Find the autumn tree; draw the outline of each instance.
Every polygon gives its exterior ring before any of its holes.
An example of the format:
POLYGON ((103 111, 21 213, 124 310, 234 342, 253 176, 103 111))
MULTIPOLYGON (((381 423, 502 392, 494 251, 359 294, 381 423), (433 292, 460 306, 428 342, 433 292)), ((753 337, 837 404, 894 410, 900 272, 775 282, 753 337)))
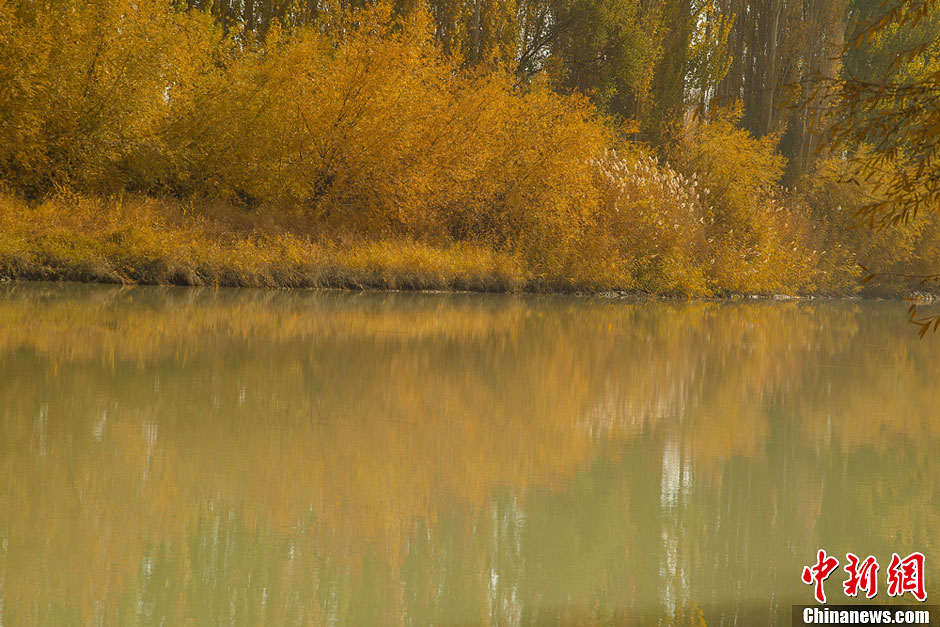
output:
MULTIPOLYGON (((873 192, 859 210, 859 218, 873 230, 906 225, 923 213, 936 214, 940 206, 940 96, 940 63, 936 60, 940 45, 940 8, 934 0, 905 0, 874 7, 871 2, 859 0, 851 6, 858 20, 846 49, 846 72, 838 76, 820 76, 818 89, 834 102, 834 111, 822 118, 824 127, 823 137, 829 148, 851 155, 847 180, 871 188, 873 192)), ((940 315, 918 319, 916 306, 911 306, 911 320, 921 325, 922 336, 929 328, 940 329, 940 315)), ((940 279, 935 271, 921 275, 922 284, 940 279)))

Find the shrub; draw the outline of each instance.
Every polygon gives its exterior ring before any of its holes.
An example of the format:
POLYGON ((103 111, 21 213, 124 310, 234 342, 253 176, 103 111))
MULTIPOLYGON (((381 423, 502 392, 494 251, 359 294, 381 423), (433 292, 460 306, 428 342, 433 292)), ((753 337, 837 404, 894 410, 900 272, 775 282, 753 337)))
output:
POLYGON ((709 292, 704 266, 707 251, 703 228, 705 213, 695 179, 688 179, 651 157, 628 147, 624 154, 611 151, 596 161, 598 169, 598 185, 602 191, 602 232, 610 241, 608 255, 624 264, 634 286, 648 292, 703 295, 709 292))
POLYGON ((775 150, 776 138, 772 136, 757 139, 734 125, 741 112, 733 110, 720 113, 711 120, 693 122, 678 143, 674 157, 677 170, 697 179, 705 205, 704 233, 709 246, 710 282, 714 289, 722 292, 759 293, 812 291, 815 287, 812 278, 819 251, 808 246, 813 228, 804 206, 791 201, 779 184, 785 161, 775 150))

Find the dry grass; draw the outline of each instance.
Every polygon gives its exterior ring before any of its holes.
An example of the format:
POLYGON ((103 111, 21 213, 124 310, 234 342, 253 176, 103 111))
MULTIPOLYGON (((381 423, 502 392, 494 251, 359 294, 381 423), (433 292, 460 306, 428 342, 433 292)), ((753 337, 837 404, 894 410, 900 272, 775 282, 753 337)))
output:
MULTIPOLYGON (((730 263, 728 250, 708 251, 719 263, 705 265, 692 244, 694 234, 679 242, 656 239, 656 233, 630 225, 638 234, 618 248, 599 236, 561 267, 548 271, 516 250, 497 250, 483 242, 420 241, 408 238, 371 236, 346 232, 320 233, 304 217, 274 209, 246 211, 218 201, 197 204, 138 196, 103 198, 64 193, 33 204, 0 192, 0 279, 91 282, 130 284, 248 287, 302 287, 355 289, 514 292, 587 292, 626 291, 639 294, 705 297, 744 293, 757 294, 782 293, 850 295, 860 292, 857 281, 823 282, 809 288, 789 277, 779 277, 775 288, 762 287, 769 268, 751 269, 751 280, 736 288, 715 277, 715 269, 730 263)), ((910 281, 888 280, 884 285, 868 284, 863 295, 908 294, 910 281)), ((658 205, 657 216, 667 210, 658 205)))
POLYGON ((224 211, 217 206, 205 209, 139 197, 104 200, 72 195, 61 195, 34 206, 7 196, 0 196, 0 277, 10 279, 57 280, 134 284, 162 284, 261 287, 323 287, 433 290, 518 291, 526 287, 528 278, 516 259, 480 246, 461 244, 437 247, 405 240, 370 241, 350 243, 326 242, 268 227, 260 216, 254 225, 245 215, 232 212, 230 220, 223 217, 224 211))

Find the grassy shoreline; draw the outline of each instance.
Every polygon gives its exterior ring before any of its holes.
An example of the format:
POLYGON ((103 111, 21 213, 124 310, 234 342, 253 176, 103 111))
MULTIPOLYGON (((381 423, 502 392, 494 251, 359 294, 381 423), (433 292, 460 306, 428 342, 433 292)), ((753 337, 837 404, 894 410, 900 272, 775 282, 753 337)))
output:
POLYGON ((235 214, 222 217, 190 213, 181 205, 142 197, 109 201, 79 197, 56 198, 35 206, 0 196, 0 278, 11 280, 34 280, 137 284, 244 287, 315 287, 497 291, 522 291, 530 281, 517 260, 481 246, 462 244, 440 247, 407 240, 361 241, 321 241, 264 223, 261 215, 239 225, 235 214))
POLYGON ((755 296, 899 296, 906 292, 877 286, 838 293, 787 291, 740 293, 717 289, 708 294, 661 291, 639 284, 620 285, 586 277, 536 276, 520 258, 474 243, 427 243, 404 239, 357 240, 346 234, 321 239, 303 231, 302 226, 260 213, 248 214, 228 206, 199 206, 144 197, 98 198, 64 194, 35 205, 0 194, 0 280, 66 281, 92 283, 277 288, 322 288, 433 291, 572 293, 720 298, 755 296))

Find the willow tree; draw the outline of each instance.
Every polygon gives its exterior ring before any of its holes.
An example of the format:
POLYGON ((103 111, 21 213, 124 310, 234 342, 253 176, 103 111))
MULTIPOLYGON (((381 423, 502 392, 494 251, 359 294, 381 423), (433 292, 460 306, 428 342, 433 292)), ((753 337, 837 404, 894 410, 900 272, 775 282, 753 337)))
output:
MULTIPOLYGON (((818 89, 827 99, 827 111, 818 112, 824 123, 823 136, 827 149, 849 155, 848 180, 875 190, 858 217, 871 229, 883 229, 909 223, 921 213, 940 211, 940 24, 940 7, 937 0, 903 0, 877 9, 868 2, 856 2, 854 6, 859 20, 846 49, 846 70, 841 77, 821 77, 818 89)), ((921 334, 940 328, 940 315, 917 319, 917 306, 911 306, 911 321, 921 326, 921 334)), ((924 283, 940 281, 940 273, 914 276, 924 283)))

